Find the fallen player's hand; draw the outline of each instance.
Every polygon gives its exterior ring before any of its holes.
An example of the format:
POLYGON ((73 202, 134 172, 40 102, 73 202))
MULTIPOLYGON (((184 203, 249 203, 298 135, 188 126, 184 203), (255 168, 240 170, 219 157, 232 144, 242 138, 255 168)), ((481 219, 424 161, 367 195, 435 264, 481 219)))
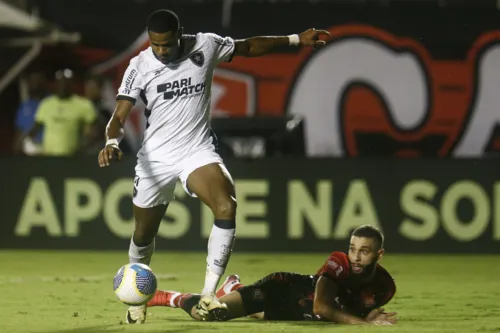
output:
POLYGON ((99 154, 98 158, 99 166, 101 167, 105 167, 110 165, 110 163, 113 159, 117 161, 120 161, 123 155, 122 151, 116 146, 114 145, 108 145, 102 149, 99 154))
POLYGON ((367 315, 366 320, 373 323, 376 322, 386 322, 390 324, 395 324, 397 321, 397 312, 390 312, 388 313, 384 311, 384 308, 378 308, 373 310, 367 315))
POLYGON ((325 40, 320 40, 319 37, 322 36, 331 36, 331 35, 328 31, 324 30, 319 30, 312 28, 311 28, 299 34, 299 37, 300 45, 311 46, 315 48, 318 48, 323 46, 327 44, 325 40))

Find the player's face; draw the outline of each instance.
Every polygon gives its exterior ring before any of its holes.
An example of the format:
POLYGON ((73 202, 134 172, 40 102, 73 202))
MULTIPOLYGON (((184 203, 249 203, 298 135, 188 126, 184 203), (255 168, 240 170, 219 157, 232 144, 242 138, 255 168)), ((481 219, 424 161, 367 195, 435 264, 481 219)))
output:
POLYGON ((174 33, 173 32, 159 33, 149 31, 149 38, 152 49, 157 58, 162 62, 165 63, 169 62, 173 60, 178 56, 178 52, 180 47, 180 32, 174 33))
POLYGON ((351 265, 352 273, 357 274, 361 274, 372 270, 376 263, 381 257, 383 253, 383 250, 379 249, 375 240, 371 238, 353 236, 351 237, 348 257, 351 265))
POLYGON ((72 79, 68 78, 61 78, 56 80, 56 90, 57 94, 60 98, 64 98, 69 97, 72 93, 73 86, 73 82, 72 79))

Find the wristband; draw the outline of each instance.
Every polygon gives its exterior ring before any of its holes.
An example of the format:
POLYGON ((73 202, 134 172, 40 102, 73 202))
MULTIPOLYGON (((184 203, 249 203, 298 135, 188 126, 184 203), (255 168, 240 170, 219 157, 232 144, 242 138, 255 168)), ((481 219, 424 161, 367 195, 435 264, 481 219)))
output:
POLYGON ((288 35, 289 41, 289 45, 291 45, 295 46, 299 45, 300 41, 299 35, 298 34, 288 35))
POLYGON ((106 143, 106 146, 114 146, 118 148, 119 147, 119 143, 118 139, 114 138, 110 139, 108 139, 106 143))

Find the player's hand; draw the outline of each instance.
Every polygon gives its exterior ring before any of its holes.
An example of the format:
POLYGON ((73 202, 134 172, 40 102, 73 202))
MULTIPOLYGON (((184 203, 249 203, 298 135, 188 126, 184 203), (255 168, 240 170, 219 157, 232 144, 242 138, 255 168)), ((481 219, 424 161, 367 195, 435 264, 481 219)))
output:
POLYGON ((371 322, 376 325, 380 325, 382 323, 395 324, 397 321, 397 312, 385 312, 384 308, 378 308, 373 310, 367 315, 366 320, 369 322, 371 322))
POLYGON ((109 166, 111 161, 113 160, 120 161, 123 155, 122 151, 116 146, 112 145, 108 145, 102 149, 99 153, 98 160, 100 168, 101 167, 105 167, 109 166))
POLYGON ((322 36, 331 36, 331 35, 328 31, 324 30, 319 30, 312 28, 311 28, 299 34, 300 45, 311 46, 314 48, 319 48, 325 45, 326 45, 326 41, 319 38, 322 36))

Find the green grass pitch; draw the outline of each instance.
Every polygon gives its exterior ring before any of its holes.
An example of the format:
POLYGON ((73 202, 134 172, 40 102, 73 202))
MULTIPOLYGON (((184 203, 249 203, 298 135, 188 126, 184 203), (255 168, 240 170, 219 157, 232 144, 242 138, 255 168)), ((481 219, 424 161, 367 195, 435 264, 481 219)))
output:
MULTIPOLYGON (((112 278, 120 266, 127 262, 127 248, 120 252, 34 251, 0 251, 0 332, 43 333, 154 332, 256 332, 260 333, 271 332, 419 332, 500 332, 500 256, 440 256, 434 255, 420 256, 387 254, 382 263, 394 276, 398 288, 396 296, 386 309, 399 312, 400 322, 392 327, 365 327, 343 326, 326 323, 298 322, 266 322, 244 319, 221 323, 203 323, 192 321, 181 309, 149 308, 147 322, 143 325, 127 325, 123 323, 126 307, 117 301, 112 289, 112 278)), ((315 272, 329 254, 246 254, 235 251, 226 273, 239 273, 243 283, 250 283, 274 271, 292 271, 310 274, 315 272)), ((176 253, 156 252, 151 265, 159 280, 159 288, 187 292, 200 292, 203 283, 205 264, 205 253, 176 253)))

